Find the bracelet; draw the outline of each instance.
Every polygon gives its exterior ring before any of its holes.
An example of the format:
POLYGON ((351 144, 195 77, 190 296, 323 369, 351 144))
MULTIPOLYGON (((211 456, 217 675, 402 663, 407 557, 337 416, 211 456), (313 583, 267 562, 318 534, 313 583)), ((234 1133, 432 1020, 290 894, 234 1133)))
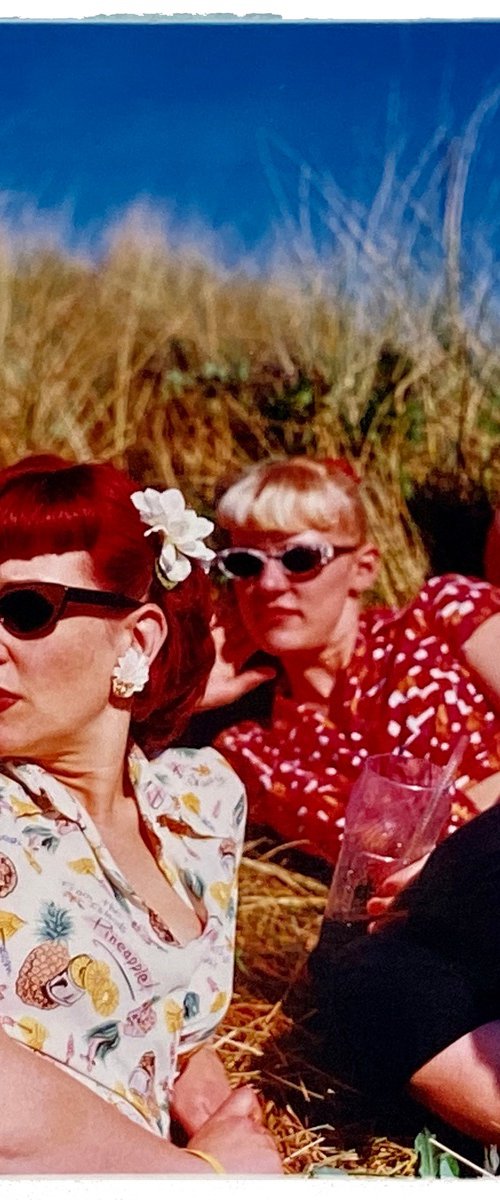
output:
POLYGON ((187 1148, 187 1153, 198 1157, 208 1163, 214 1173, 221 1174, 226 1174, 225 1168, 222 1165, 214 1156, 209 1153, 200 1150, 187 1148))

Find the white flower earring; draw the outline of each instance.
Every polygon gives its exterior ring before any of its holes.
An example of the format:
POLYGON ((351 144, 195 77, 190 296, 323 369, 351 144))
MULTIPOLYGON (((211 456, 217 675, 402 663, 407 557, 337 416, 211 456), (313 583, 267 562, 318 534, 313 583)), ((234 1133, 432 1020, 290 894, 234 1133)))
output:
POLYGON ((134 694, 142 691, 149 677, 149 661, 147 655, 131 646, 123 656, 119 658, 113 670, 111 683, 113 695, 122 699, 129 698, 134 694))

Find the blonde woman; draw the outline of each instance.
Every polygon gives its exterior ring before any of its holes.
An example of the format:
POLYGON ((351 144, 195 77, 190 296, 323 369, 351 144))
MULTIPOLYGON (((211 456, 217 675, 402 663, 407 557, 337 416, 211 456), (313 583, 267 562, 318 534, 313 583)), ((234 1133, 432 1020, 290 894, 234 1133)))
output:
POLYGON ((428 580, 414 601, 401 610, 364 607, 365 596, 376 581, 380 555, 369 534, 360 483, 345 461, 296 458, 255 465, 228 489, 219 503, 218 522, 226 529, 231 544, 218 555, 218 565, 228 580, 235 606, 224 631, 215 630, 219 654, 203 702, 206 709, 232 701, 232 708, 207 715, 218 735, 215 742, 247 783, 251 818, 272 826, 283 840, 300 840, 307 851, 336 862, 349 789, 369 754, 396 751, 426 757, 443 766, 464 730, 468 735, 468 745, 458 773, 452 828, 495 801, 500 788, 500 675, 496 650, 500 633, 500 591, 486 583, 456 575, 428 580), (250 657, 257 649, 267 655, 265 664, 250 657))

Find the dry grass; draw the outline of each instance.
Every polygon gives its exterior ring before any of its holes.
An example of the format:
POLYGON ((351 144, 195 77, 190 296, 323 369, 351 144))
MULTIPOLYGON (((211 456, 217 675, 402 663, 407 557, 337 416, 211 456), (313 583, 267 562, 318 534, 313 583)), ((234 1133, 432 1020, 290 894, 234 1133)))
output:
POLYGON ((219 1032, 216 1044, 233 1084, 251 1083, 262 1098, 266 1122, 282 1154, 286 1174, 307 1173, 313 1168, 334 1167, 354 1173, 385 1175, 415 1175, 417 1157, 408 1138, 397 1141, 374 1132, 349 1103, 349 1098, 315 1062, 313 1036, 306 1025, 310 999, 306 986, 299 987, 304 963, 318 936, 327 888, 321 882, 275 863, 272 852, 256 857, 260 846, 254 845, 241 867, 237 957, 236 989, 233 1001, 219 1032), (295 983, 293 999, 290 1003, 290 989, 295 983))
MULTIPOLYGON (((414 171, 400 180, 390 155, 370 213, 345 200, 332 180, 319 179, 303 164, 287 163, 296 169, 300 211, 297 225, 283 212, 283 243, 264 276, 249 266, 227 269, 199 243, 176 244, 152 211, 136 211, 114 231, 99 259, 79 255, 48 241, 23 244, 4 229, 0 237, 0 466, 43 449, 75 457, 109 460, 126 467, 141 484, 181 485, 189 501, 210 514, 218 491, 240 469, 258 458, 295 453, 348 457, 363 473, 370 523, 385 560, 378 595, 393 604, 412 596, 424 578, 428 561, 406 505, 413 488, 436 470, 450 473, 465 492, 470 481, 484 485, 491 498, 500 493, 500 367, 496 267, 487 253, 465 296, 460 265, 460 221, 471 146, 487 107, 477 113, 457 155, 454 183, 447 187, 438 139, 414 171), (310 232, 311 213, 320 218, 329 245, 318 254, 310 232)), ((349 1115, 338 1089, 313 1064, 304 1011, 291 1017, 282 1005, 317 936, 325 898, 325 887, 266 858, 250 857, 242 867, 235 997, 218 1040, 232 1080, 254 1082, 262 1094, 267 1121, 281 1147, 287 1172, 298 1173, 323 1164, 387 1175, 415 1173, 415 1155, 410 1145, 382 1137, 349 1115)))
POLYGON ((299 165, 297 186, 302 206, 298 226, 283 215, 283 252, 276 249, 265 276, 248 263, 228 269, 200 242, 177 243, 153 211, 137 209, 113 231, 101 256, 93 259, 46 242, 25 244, 0 231, 0 465, 40 449, 125 464, 142 483, 181 484, 190 500, 210 513, 218 489, 242 467, 260 457, 304 452, 347 456, 362 469, 374 535, 386 555, 379 591, 382 598, 395 604, 409 597, 422 581, 428 563, 408 513, 407 496, 436 467, 485 485, 491 496, 500 490, 500 375, 493 266, 486 264, 463 299, 460 289, 456 189, 449 196, 444 220, 438 216, 442 174, 436 146, 412 176, 398 181, 390 160, 370 213, 343 198, 331 180, 319 179, 299 165), (308 230, 306 207, 320 217, 330 240, 328 249, 314 250, 308 230), (418 185, 418 173, 428 176, 425 197, 418 185))

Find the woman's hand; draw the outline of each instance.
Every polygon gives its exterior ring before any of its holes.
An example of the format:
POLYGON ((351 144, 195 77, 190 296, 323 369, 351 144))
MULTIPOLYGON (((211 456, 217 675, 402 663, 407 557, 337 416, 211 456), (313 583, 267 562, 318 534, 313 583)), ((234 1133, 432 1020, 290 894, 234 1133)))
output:
POLYGON ((232 1092, 222 1063, 215 1051, 208 1046, 204 1046, 189 1057, 182 1072, 176 1081, 171 1096, 170 1112, 182 1126, 189 1136, 193 1136, 227 1099, 231 1096, 232 1092))
POLYGON ((221 1164, 227 1173, 240 1175, 257 1174, 275 1175, 282 1174, 281 1160, 272 1138, 263 1125, 261 1108, 253 1090, 246 1085, 232 1092, 230 1096, 190 1141, 187 1148, 200 1150, 213 1155, 221 1164))
POLYGON ((236 626, 234 617, 229 631, 227 624, 220 624, 217 616, 212 622, 211 631, 216 653, 215 661, 203 696, 197 704, 197 710, 205 710, 220 707, 232 703, 267 680, 275 679, 276 671, 272 666, 265 666, 241 671, 242 665, 255 649, 243 632, 240 623, 236 626))
POLYGON ((393 910, 394 903, 399 894, 417 878, 429 858, 429 853, 388 877, 381 886, 379 895, 371 898, 367 904, 367 913, 377 919, 368 926, 369 933, 376 932, 391 922, 401 919, 406 915, 404 909, 393 910))

